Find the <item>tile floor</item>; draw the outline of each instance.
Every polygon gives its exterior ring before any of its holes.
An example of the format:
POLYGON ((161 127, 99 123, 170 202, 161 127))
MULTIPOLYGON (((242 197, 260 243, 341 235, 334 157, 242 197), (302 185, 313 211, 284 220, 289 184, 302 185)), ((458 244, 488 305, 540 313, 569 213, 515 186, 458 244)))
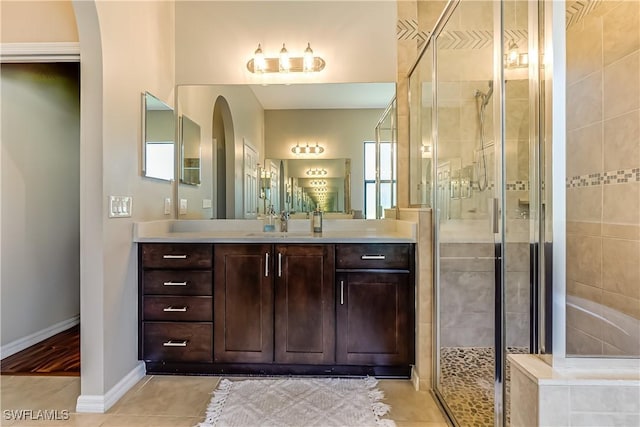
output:
MULTIPOLYGON (((199 376, 146 376, 133 387, 105 414, 75 413, 76 399, 80 392, 80 377, 55 377, 9 376, 0 376, 0 426, 52 427, 56 426, 75 427, 171 427, 194 426, 203 421, 207 405, 221 377, 199 376), (20 421, 8 420, 6 410, 14 409, 47 410, 69 411, 70 418, 65 421, 24 420, 20 421)), ((387 418, 395 420, 397 427, 447 427, 445 420, 429 392, 414 390, 412 384, 406 380, 379 380, 379 388, 385 392, 384 402, 392 406, 387 418)))

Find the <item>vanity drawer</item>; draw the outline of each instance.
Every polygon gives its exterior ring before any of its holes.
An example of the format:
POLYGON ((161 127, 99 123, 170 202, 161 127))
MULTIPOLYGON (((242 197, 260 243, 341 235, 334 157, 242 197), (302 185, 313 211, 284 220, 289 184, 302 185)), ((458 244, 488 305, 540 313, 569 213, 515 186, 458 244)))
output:
POLYGON ((144 294, 166 295, 212 295, 213 284, 212 279, 212 272, 208 270, 146 270, 143 273, 143 290, 144 294))
POLYGON ((148 321, 212 321, 213 310, 212 305, 212 297, 206 296, 145 296, 143 303, 143 320, 148 321))
POLYGON ((190 323, 168 322, 144 322, 143 327, 143 359, 149 361, 169 361, 192 362, 213 362, 213 329, 211 323, 190 323))
POLYGON ((338 244, 336 247, 336 269, 410 269, 410 255, 411 253, 409 244, 338 244))
POLYGON ((213 244, 180 244, 148 243, 141 245, 141 255, 143 268, 211 268, 213 255, 213 244))

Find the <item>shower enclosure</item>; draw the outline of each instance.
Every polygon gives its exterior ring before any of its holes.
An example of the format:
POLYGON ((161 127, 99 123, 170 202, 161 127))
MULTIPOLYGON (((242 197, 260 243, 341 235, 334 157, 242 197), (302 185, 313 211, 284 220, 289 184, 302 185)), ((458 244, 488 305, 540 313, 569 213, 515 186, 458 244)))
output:
POLYGON ((546 299, 544 289, 544 194, 541 180, 545 150, 538 140, 541 119, 538 115, 540 75, 538 48, 538 20, 543 12, 536 2, 522 1, 449 1, 427 41, 409 77, 410 105, 410 204, 433 207, 434 224, 434 391, 454 424, 468 426, 509 425, 508 401, 509 383, 506 355, 510 353, 545 352, 544 316, 538 316, 546 299))

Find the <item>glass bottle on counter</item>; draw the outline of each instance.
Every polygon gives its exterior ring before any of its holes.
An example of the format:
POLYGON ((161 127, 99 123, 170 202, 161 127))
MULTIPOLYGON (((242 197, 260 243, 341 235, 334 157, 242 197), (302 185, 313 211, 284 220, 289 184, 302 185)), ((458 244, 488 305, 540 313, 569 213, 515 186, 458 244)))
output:
POLYGON ((322 212, 317 206, 313 213, 312 225, 314 234, 321 234, 322 232, 322 212))

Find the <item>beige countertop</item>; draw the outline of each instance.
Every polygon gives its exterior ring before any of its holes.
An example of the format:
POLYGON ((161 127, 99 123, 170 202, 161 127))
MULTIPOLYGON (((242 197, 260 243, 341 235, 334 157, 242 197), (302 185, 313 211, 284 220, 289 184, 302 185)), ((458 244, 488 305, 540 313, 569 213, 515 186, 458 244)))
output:
MULTIPOLYGON (((166 220, 134 223, 133 242, 200 243, 364 243, 416 243, 416 224, 408 221, 387 220, 325 219, 323 223, 323 232, 318 235, 312 233, 310 220, 289 220, 289 232, 276 231, 270 232, 263 232, 263 221, 259 220, 166 220)), ((278 223, 275 230, 279 230, 278 223)))

